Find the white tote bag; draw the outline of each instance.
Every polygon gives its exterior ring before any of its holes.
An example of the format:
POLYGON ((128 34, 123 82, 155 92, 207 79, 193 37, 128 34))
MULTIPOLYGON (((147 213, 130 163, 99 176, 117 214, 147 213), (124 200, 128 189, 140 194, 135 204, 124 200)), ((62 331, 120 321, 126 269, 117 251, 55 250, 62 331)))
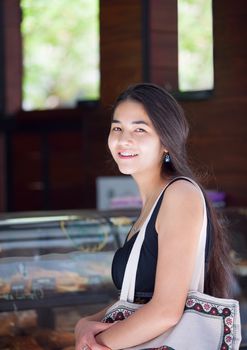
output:
MULTIPOLYGON (((164 349, 175 350, 238 350, 241 342, 241 331, 239 307, 238 301, 231 299, 216 298, 203 293, 204 285, 205 252, 207 225, 207 216, 205 200, 202 192, 197 184, 190 179, 185 178, 194 184, 199 190, 202 196, 204 205, 204 214, 203 223, 200 235, 195 267, 191 285, 187 298, 183 314, 179 322, 173 327, 159 336, 149 341, 134 347, 128 348, 128 350, 155 349, 166 350, 164 349)), ((144 240, 146 227, 159 198, 159 196, 154 205, 149 215, 145 221, 136 239, 129 257, 125 272, 119 301, 118 301, 108 309, 102 322, 112 322, 126 318, 144 305, 133 303, 137 268, 142 244, 144 240)))

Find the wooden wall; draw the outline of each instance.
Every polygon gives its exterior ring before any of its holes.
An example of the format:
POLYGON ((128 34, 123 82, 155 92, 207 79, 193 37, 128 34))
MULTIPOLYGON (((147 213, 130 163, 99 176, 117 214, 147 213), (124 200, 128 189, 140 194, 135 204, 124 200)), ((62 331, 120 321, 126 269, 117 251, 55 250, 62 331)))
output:
POLYGON ((12 115, 17 112, 21 110, 22 96, 22 62, 20 58, 22 54, 22 46, 20 29, 21 17, 21 13, 19 7, 19 0, 10 0, 8 1, 3 1, 4 19, 4 68, 5 92, 4 90, 5 98, 5 111, 6 115, 12 115))
MULTIPOLYGON (((115 174, 114 169, 110 162, 106 144, 110 117, 109 107, 119 92, 130 84, 140 81, 150 81, 164 86, 169 90, 176 90, 178 85, 177 56, 177 13, 175 0, 100 0, 101 103, 99 107, 87 108, 83 107, 75 110, 34 113, 15 112, 15 126, 6 132, 2 129, 0 140, 0 170, 6 155, 8 159, 8 170, 2 166, 0 177, 0 206, 6 175, 8 179, 8 207, 2 205, 2 210, 18 211, 22 210, 80 208, 94 208, 96 203, 95 182, 97 176, 115 174), (7 137, 8 151, 1 147, 5 136, 7 137)), ((232 205, 247 205, 246 181, 247 177, 246 158, 246 67, 246 13, 244 0, 233 3, 229 0, 214 0, 215 87, 213 96, 204 101, 181 101, 191 124, 190 153, 200 167, 209 171, 207 187, 216 187, 227 192, 228 203, 232 205)), ((8 78, 9 86, 13 88, 9 95, 13 101, 20 101, 18 86, 20 78, 21 47, 16 44, 17 52, 11 62, 15 67, 17 85, 14 87, 11 73, 8 78)), ((18 0, 4 0, 7 4, 18 5, 18 0)), ((11 27, 19 28, 14 22, 10 21, 11 27)), ((11 43, 11 35, 7 42, 11 43)))
POLYGON ((178 32, 177 23, 177 2, 173 0, 156 0, 149 2, 148 20, 149 24, 148 45, 149 64, 148 71, 149 81, 165 87, 168 91, 176 91, 178 87, 178 53, 177 36, 178 32))
POLYGON ((1 1, 0 8, 1 13, 0 16, 0 49, 1 53, 0 66, 0 117, 0 211, 3 211, 7 209, 7 160, 6 137, 5 132, 10 118, 21 109, 21 99, 22 93, 21 88, 22 66, 21 55, 22 49, 20 27, 21 15, 18 0, 10 0, 6 1, 1 1))
POLYGON ((72 111, 61 110, 23 113, 17 114, 18 122, 7 134, 7 139, 9 175, 8 179, 9 211, 51 210, 66 209, 95 208, 96 202, 96 191, 95 184, 97 176, 109 174, 109 166, 107 162, 107 129, 106 124, 107 116, 103 116, 103 110, 82 109, 78 108, 72 111))
POLYGON ((106 106, 111 105, 117 95, 131 83, 140 82, 143 77, 143 54, 142 27, 142 0, 126 0, 122 1, 108 0, 100 0, 100 49, 101 89, 100 91, 102 104, 106 106))
POLYGON ((211 174, 208 183, 208 187, 215 187, 225 191, 227 194, 227 200, 229 205, 247 205, 247 98, 247 81, 246 77, 247 67, 247 37, 246 25, 247 11, 246 2, 242 0, 235 2, 230 1, 216 0, 213 4, 214 36, 214 59, 215 85, 213 97, 205 101, 182 102, 192 126, 191 141, 191 153, 201 166, 208 169, 211 174))
POLYGON ((176 90, 178 85, 178 61, 177 57, 178 53, 177 44, 177 6, 175 0, 133 0, 118 1, 110 0, 100 0, 100 39, 101 73, 101 99, 102 105, 107 106, 111 105, 117 95, 130 84, 145 81, 150 81, 166 87, 169 90, 176 90))
POLYGON ((82 135, 80 125, 78 129, 66 127, 58 129, 52 129, 43 125, 41 129, 31 128, 19 130, 12 130, 8 146, 10 150, 9 158, 11 178, 8 179, 11 183, 10 194, 10 209, 13 211, 25 210, 56 209, 66 209, 70 207, 71 203, 77 208, 86 206, 83 193, 85 185, 86 175, 83 164, 82 135))

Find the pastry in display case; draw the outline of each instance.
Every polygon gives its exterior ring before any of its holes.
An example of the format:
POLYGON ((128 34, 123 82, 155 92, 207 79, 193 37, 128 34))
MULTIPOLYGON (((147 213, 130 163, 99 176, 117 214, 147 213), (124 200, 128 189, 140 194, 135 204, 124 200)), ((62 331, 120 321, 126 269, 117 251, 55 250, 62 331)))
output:
POLYGON ((70 350, 74 349, 74 335, 73 330, 76 322, 82 316, 96 311, 117 298, 117 292, 112 283, 111 274, 111 265, 114 253, 124 240, 132 222, 131 215, 129 218, 117 215, 100 214, 95 211, 79 212, 74 211, 69 214, 57 213, 45 213, 41 214, 33 213, 29 215, 21 214, 17 217, 10 214, 0 216, 0 335, 0 349, 65 349, 70 350))

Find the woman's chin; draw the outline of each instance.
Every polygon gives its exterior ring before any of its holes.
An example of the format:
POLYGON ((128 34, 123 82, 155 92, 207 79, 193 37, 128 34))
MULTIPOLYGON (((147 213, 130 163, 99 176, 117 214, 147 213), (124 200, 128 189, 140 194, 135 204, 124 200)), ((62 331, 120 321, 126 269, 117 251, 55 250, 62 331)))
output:
POLYGON ((125 167, 119 167, 119 170, 122 174, 127 175, 132 175, 133 174, 133 170, 124 168, 125 167))

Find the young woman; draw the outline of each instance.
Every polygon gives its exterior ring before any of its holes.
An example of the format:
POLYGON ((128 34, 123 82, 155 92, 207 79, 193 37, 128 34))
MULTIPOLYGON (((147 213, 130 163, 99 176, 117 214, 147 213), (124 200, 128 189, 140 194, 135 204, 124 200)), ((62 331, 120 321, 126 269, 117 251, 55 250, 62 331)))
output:
MULTIPOLYGON (((163 89, 153 84, 138 84, 130 87, 119 96, 115 103, 108 141, 110 151, 121 173, 131 175, 137 183, 143 203, 140 215, 129 233, 124 246, 116 252, 112 266, 112 277, 117 288, 121 289, 125 269, 130 252, 139 231, 160 193, 161 197, 157 203, 147 227, 144 241, 141 252, 136 276, 135 301, 146 304, 127 319, 111 324, 105 324, 101 322, 106 309, 94 315, 83 318, 76 324, 76 350, 86 350, 123 349, 143 343, 159 335, 175 325, 181 318, 196 262, 196 255, 203 218, 203 203, 201 193, 191 181, 180 177, 185 177, 195 181, 195 177, 188 164, 186 153, 186 144, 188 133, 188 126, 182 109, 171 95, 163 89)), ((208 222, 205 264, 206 268, 204 292, 217 297, 227 297, 227 288, 229 284, 230 266, 227 247, 222 229, 210 204, 206 199, 208 222)))

